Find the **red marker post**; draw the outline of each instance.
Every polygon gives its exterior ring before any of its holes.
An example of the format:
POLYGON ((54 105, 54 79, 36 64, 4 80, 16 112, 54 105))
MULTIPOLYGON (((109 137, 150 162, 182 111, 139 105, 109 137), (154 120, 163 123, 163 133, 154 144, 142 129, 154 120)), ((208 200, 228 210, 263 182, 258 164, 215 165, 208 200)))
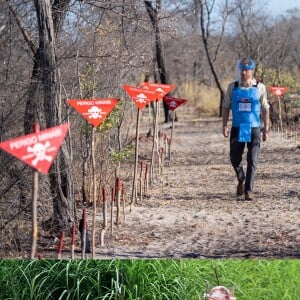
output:
POLYGON ((98 127, 106 118, 118 103, 120 99, 116 98, 100 98, 98 99, 68 99, 67 101, 70 106, 71 106, 78 112, 91 124, 95 127, 98 127))
POLYGON ((71 244, 71 258, 74 259, 75 255, 75 241, 76 229, 76 225, 74 224, 73 223, 72 228, 71 244))
MULTIPOLYGON (((187 100, 178 98, 171 97, 165 96, 163 99, 163 100, 167 105, 170 110, 175 111, 180 105, 184 104, 187 100)), ((173 134, 174 127, 175 113, 173 113, 172 124, 171 135, 170 135, 168 151, 169 149, 169 165, 171 161, 171 145, 173 134)))
POLYGON ((86 258, 85 257, 86 250, 87 244, 87 227, 86 212, 86 208, 84 208, 82 214, 82 230, 81 235, 82 251, 82 259, 86 258))
POLYGON ((103 223, 101 231, 100 244, 102 248, 104 245, 104 241, 105 231, 107 227, 107 206, 106 191, 105 187, 102 187, 102 192, 103 204, 102 209, 103 207, 103 223))
POLYGON ((121 183, 119 177, 117 177, 116 180, 115 184, 116 194, 116 225, 120 225, 121 223, 120 219, 121 209, 121 183))
POLYGON ((281 135, 283 132, 283 128, 281 112, 281 98, 287 90, 289 88, 285 87, 281 87, 277 86, 278 87, 272 86, 269 87, 270 90, 274 95, 277 98, 278 102, 278 110, 280 123, 281 135))
POLYGON ((121 197, 123 212, 123 222, 125 223, 126 218, 125 213, 125 187, 124 183, 122 183, 121 188, 121 197))
POLYGON ((7 152, 19 159, 34 169, 40 172, 40 173, 47 174, 69 129, 69 122, 61 125, 54 127, 41 131, 39 131, 39 125, 35 125, 35 132, 27 135, 16 138, 0 143, 0 147, 7 152))
POLYGON ((39 124, 34 124, 34 133, 8 140, 0 143, 0 148, 19 159, 34 169, 33 174, 33 183, 32 206, 32 236, 31 259, 35 258, 38 233, 37 218, 37 214, 38 184, 39 186, 38 177, 38 172, 45 174, 47 174, 67 133, 69 128, 69 122, 61 125, 40 131, 39 124))
POLYGON ((95 127, 97 127, 103 122, 118 103, 120 99, 114 98, 92 98, 90 99, 68 99, 67 102, 71 106, 85 118, 88 122, 94 126, 92 131, 91 144, 92 162, 93 184, 93 210, 92 233, 92 256, 94 260, 96 246, 95 248, 96 226, 96 189, 97 187, 95 171, 95 127))
POLYGON ((130 206, 130 210, 133 203, 136 202, 137 198, 137 180, 136 180, 138 169, 138 163, 139 141, 139 130, 140 116, 140 112, 150 101, 154 101, 160 97, 160 93, 148 89, 135 87, 127 85, 123 85, 123 87, 126 92, 129 96, 134 102, 138 109, 137 113, 136 132, 135 156, 135 163, 133 179, 132 194, 130 206))
POLYGON ((147 89, 152 90, 158 93, 158 96, 154 104, 155 105, 154 114, 154 127, 153 134, 154 136, 152 148, 152 152, 150 164, 150 185, 153 181, 154 173, 154 162, 155 152, 157 153, 158 159, 159 161, 160 159, 159 147, 158 138, 158 101, 162 99, 166 95, 172 91, 175 87, 174 85, 170 84, 165 84, 148 82, 144 82, 143 84, 142 82, 142 87, 147 89))
POLYGON ((58 249, 58 259, 61 259, 62 253, 63 244, 65 236, 63 230, 61 233, 58 249))

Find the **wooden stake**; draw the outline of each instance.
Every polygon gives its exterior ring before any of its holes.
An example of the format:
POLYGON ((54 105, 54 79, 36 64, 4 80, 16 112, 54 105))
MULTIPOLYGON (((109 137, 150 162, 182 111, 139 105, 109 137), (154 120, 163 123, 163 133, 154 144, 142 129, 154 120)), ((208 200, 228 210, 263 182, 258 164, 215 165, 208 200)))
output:
POLYGON ((103 205, 102 204, 103 212, 103 220, 101 232, 100 239, 100 246, 103 247, 104 245, 105 232, 107 227, 107 206, 106 191, 105 187, 102 187, 102 191, 103 205))
POLYGON ((171 146, 173 135, 174 126, 175 114, 175 110, 172 115, 172 124, 170 137, 169 142, 169 166, 171 162, 171 146))
POLYGON ((81 236, 82 234, 82 239, 81 244, 82 242, 82 259, 86 258, 85 257, 86 243, 87 230, 86 217, 86 210, 85 208, 83 209, 82 218, 83 226, 81 236))
POLYGON ((137 180, 136 180, 138 169, 138 162, 139 144, 139 132, 140 114, 140 109, 138 109, 137 113, 136 136, 135 155, 135 163, 133 179, 132 192, 130 207, 130 211, 133 203, 136 203, 137 195, 137 180))
POLYGON ((95 259, 96 251, 95 237, 96 235, 96 215, 97 209, 96 204, 97 206, 96 195, 97 187, 95 169, 95 132, 96 128, 94 126, 92 129, 92 135, 91 140, 92 138, 91 147, 92 167, 93 188, 93 213, 92 232, 92 258, 95 259))
POLYGON ((149 165, 150 164, 146 163, 145 171, 145 175, 144 180, 145 180, 144 187, 144 191, 145 195, 146 195, 148 191, 148 187, 149 177, 148 175, 149 171, 148 173, 149 169, 149 165))
POLYGON ((157 122, 158 116, 158 101, 155 101, 154 105, 155 109, 154 114, 154 127, 153 140, 151 157, 150 164, 150 184, 152 184, 154 179, 154 163, 155 153, 156 151, 159 156, 158 151, 158 130, 157 126, 158 120, 157 122))
POLYGON ((116 189, 112 188, 111 195, 111 236, 113 236, 113 211, 115 196, 115 190, 116 189))
MULTIPOLYGON (((37 242, 38 233, 37 216, 37 204, 39 188, 38 172, 37 171, 33 171, 33 180, 32 199, 32 238, 31 255, 31 259, 34 259, 36 254, 37 242)), ((35 124, 34 127, 34 132, 39 132, 39 124, 35 124)))
POLYGON ((125 190, 124 183, 122 183, 122 191, 121 195, 123 210, 123 220, 125 224, 126 215, 125 217, 125 190))
POLYGON ((116 206, 117 210, 116 213, 116 225, 117 225, 121 224, 120 217, 120 207, 121 195, 121 191, 120 180, 117 176, 116 181, 116 206))
POLYGON ((58 252, 58 259, 61 259, 62 253, 63 244, 65 236, 63 231, 62 230, 59 243, 58 252))
POLYGON ((140 201, 144 200, 143 199, 143 176, 142 178, 143 172, 144 164, 145 163, 141 162, 140 175, 139 181, 140 183, 140 190, 139 188, 140 192, 140 201))
POLYGON ((163 174, 164 162, 165 151, 163 147, 161 147, 160 150, 160 175, 161 175, 163 174))
POLYGON ((103 204, 103 229, 106 229, 107 225, 107 206, 106 195, 106 191, 105 187, 102 187, 103 204))
POLYGON ((279 114, 280 126, 281 135, 283 135, 283 125, 282 121, 281 106, 281 100, 280 96, 277 97, 278 101, 278 110, 279 114))
POLYGON ((74 224, 73 223, 72 228, 71 244, 71 259, 74 259, 75 255, 75 241, 76 229, 76 225, 74 224))

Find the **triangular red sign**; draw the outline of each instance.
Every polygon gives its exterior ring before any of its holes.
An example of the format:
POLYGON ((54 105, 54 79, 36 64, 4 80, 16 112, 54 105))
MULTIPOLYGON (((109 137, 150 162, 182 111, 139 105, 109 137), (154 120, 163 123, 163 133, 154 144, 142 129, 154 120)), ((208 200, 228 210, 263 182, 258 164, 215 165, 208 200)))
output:
POLYGON ((159 98, 156 100, 161 99, 175 88, 175 86, 170 84, 163 84, 148 82, 144 82, 140 85, 142 85, 142 87, 148 89, 153 90, 159 93, 159 98))
POLYGON ((77 111, 91 124, 95 127, 98 127, 105 119, 108 115, 118 103, 119 99, 104 99, 100 98, 102 99, 71 99, 67 100, 68 104, 74 108, 77 111))
POLYGON ((127 85, 123 85, 123 87, 126 92, 135 103, 136 105, 139 109, 143 109, 150 101, 153 101, 159 98, 160 94, 158 92, 151 90, 148 89, 135 87, 127 85))
POLYGON ((69 128, 69 122, 61 125, 54 127, 41 131, 16 138, 9 140, 0 143, 0 147, 7 152, 21 160, 33 168, 37 170, 42 173, 47 174, 50 167, 55 158, 60 147, 66 135, 69 128))
POLYGON ((289 88, 285 87, 278 87, 270 86, 269 88, 272 93, 276 96, 279 97, 283 95, 287 90, 289 88))
POLYGON ((186 102, 188 100, 177 98, 165 96, 163 99, 163 100, 167 105, 170 110, 174 110, 179 106, 186 102))

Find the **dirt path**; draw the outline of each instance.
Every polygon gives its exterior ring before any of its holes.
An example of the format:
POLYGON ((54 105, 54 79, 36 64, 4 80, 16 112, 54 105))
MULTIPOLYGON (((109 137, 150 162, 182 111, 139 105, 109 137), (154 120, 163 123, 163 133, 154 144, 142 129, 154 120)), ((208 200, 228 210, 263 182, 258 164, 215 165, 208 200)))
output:
MULTIPOLYGON (((164 168, 163 175, 156 180, 149 192, 150 196, 137 203, 129 214, 127 208, 126 221, 115 230, 113 239, 107 239, 105 247, 97 249, 97 257, 142 258, 178 258, 281 257, 300 257, 300 150, 299 141, 283 138, 272 131, 268 142, 263 143, 255 186, 256 202, 238 201, 235 195, 236 181, 233 171, 229 163, 229 141, 220 134, 221 120, 212 118, 192 120, 183 117, 175 124, 172 147, 171 165, 164 168)), ((170 135, 170 125, 162 124, 160 130, 170 135)), ((147 143, 151 146, 152 142, 143 140, 141 147, 147 143)), ((145 133, 148 128, 144 127, 140 131, 145 133)))

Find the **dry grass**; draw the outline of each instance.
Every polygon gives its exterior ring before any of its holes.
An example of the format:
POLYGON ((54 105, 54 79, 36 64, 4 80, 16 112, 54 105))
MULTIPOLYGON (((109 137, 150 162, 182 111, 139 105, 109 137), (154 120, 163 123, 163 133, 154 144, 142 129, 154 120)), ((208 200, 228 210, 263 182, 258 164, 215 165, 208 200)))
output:
POLYGON ((184 98, 189 100, 188 106, 193 107, 199 116, 204 113, 213 116, 217 116, 219 113, 220 95, 218 89, 215 87, 210 87, 206 85, 202 84, 200 85, 193 82, 188 82, 178 86, 178 90, 180 90, 180 97, 184 98))

